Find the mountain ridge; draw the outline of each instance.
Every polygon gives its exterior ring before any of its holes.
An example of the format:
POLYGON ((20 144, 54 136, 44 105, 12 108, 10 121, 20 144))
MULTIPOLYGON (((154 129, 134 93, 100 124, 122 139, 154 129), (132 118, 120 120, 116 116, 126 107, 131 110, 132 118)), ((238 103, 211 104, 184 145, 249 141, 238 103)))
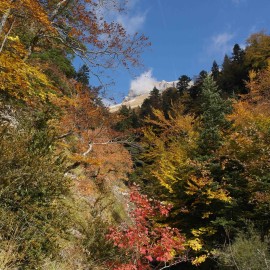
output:
POLYGON ((131 108, 132 109, 141 106, 144 100, 149 97, 150 93, 154 87, 155 87, 162 92, 171 87, 176 87, 178 81, 172 81, 168 82, 168 81, 163 80, 158 82, 154 82, 150 90, 149 88, 149 92, 144 93, 140 94, 136 94, 138 93, 140 89, 130 89, 128 94, 123 100, 121 103, 113 105, 109 107, 110 111, 111 112, 115 112, 119 110, 121 106, 125 105, 126 106, 131 108))

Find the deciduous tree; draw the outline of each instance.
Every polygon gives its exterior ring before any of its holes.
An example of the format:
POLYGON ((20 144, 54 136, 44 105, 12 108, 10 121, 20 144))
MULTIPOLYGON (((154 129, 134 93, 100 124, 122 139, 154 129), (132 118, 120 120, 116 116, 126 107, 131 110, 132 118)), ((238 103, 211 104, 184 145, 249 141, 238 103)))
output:
POLYGON ((169 211, 170 207, 162 204, 158 201, 148 199, 148 197, 140 194, 137 186, 132 186, 130 193, 130 201, 127 206, 131 208, 130 212, 131 224, 123 224, 118 228, 112 228, 108 235, 108 239, 112 240, 117 247, 124 250, 130 257, 130 262, 124 264, 120 262, 114 269, 118 270, 125 269, 131 269, 142 270, 151 269, 151 265, 157 264, 161 267, 175 263, 175 261, 179 262, 187 260, 183 253, 185 249, 184 245, 185 241, 184 237, 180 233, 178 229, 167 226, 163 226, 156 224, 155 219, 158 216, 167 216, 169 211))

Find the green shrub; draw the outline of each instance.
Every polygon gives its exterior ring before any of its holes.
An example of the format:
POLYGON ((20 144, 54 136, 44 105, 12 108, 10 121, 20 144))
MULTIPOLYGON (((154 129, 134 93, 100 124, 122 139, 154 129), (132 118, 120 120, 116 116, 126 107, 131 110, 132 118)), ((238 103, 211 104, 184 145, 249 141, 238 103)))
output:
POLYGON ((52 140, 47 138, 43 130, 21 130, 7 129, 2 128, 0 135, 0 222, 0 227, 1 243, 11 240, 17 251, 16 262, 12 261, 21 269, 36 269, 43 258, 48 257, 56 257, 59 251, 58 239, 62 237, 68 237, 67 231, 69 220, 69 212, 67 208, 63 207, 62 199, 69 194, 70 180, 64 174, 65 168, 63 159, 59 156, 54 154, 53 149, 52 140))
POLYGON ((221 265, 219 269, 251 270, 265 270, 270 269, 270 252, 269 254, 267 239, 262 240, 259 234, 250 226, 247 232, 241 232, 236 236, 235 240, 227 245, 222 249, 215 251, 215 255, 221 265))

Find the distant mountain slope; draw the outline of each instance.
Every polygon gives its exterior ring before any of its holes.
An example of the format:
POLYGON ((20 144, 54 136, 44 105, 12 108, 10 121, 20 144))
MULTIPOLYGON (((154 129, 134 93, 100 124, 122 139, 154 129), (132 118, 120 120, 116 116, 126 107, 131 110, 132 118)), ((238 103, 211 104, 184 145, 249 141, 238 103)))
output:
POLYGON ((150 91, 139 95, 135 93, 141 92, 137 90, 140 90, 138 89, 130 89, 127 97, 125 97, 122 103, 110 106, 110 111, 113 112, 117 111, 122 105, 126 105, 127 107, 134 108, 141 106, 143 102, 149 95, 151 90, 155 87, 161 91, 162 92, 167 89, 171 87, 176 87, 176 85, 178 81, 174 81, 168 82, 164 80, 163 80, 159 82, 154 82, 152 88, 148 90, 150 91))

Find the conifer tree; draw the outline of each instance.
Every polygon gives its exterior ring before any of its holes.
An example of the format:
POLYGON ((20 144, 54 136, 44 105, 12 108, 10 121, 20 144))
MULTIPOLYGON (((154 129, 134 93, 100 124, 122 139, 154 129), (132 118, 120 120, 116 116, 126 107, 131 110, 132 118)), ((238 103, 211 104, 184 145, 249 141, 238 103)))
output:
POLYGON ((87 86, 89 85, 89 70, 88 66, 84 64, 84 65, 80 67, 76 75, 76 80, 87 86))
POLYGON ((232 59, 233 62, 240 64, 242 64, 244 60, 244 50, 240 48, 242 47, 239 46, 239 44, 235 44, 233 48, 232 59))
POLYGON ((222 70, 223 72, 228 70, 229 69, 231 65, 231 61, 228 55, 226 54, 225 54, 222 66, 222 70))
POLYGON ((150 98, 149 96, 152 106, 155 108, 160 108, 161 106, 161 97, 160 92, 155 86, 152 91, 150 93, 150 98))
POLYGON ((160 92, 155 86, 152 91, 150 93, 149 98, 145 99, 142 105, 140 114, 142 118, 148 117, 149 115, 152 119, 154 116, 152 112, 152 109, 161 109, 162 107, 162 101, 161 97, 160 92))
POLYGON ((169 119, 169 114, 172 110, 173 106, 174 105, 179 102, 180 97, 180 93, 179 93, 178 89, 174 88, 167 88, 162 94, 162 109, 164 114, 167 119, 169 119))
POLYGON ((191 80, 191 78, 186 75, 181 75, 183 76, 179 77, 177 84, 177 89, 182 96, 183 92, 187 90, 190 82, 191 80))
POLYGON ((201 95, 202 87, 203 82, 206 77, 207 77, 208 73, 204 70, 202 70, 199 74, 195 81, 194 85, 190 88, 190 94, 193 99, 195 99, 199 96, 201 95))
POLYGON ((201 117, 202 123, 202 128, 199 140, 199 145, 202 154, 209 154, 217 149, 221 145, 222 139, 222 131, 229 127, 229 123, 225 115, 231 112, 231 105, 229 100, 223 100, 216 84, 211 76, 207 76, 204 81, 202 87, 202 99, 203 97, 202 109, 203 113, 201 117))
POLYGON ((216 61, 214 61, 211 69, 212 76, 214 81, 217 81, 218 78, 220 73, 219 68, 219 67, 216 61))
POLYGON ((244 57, 245 53, 240 47, 238 44, 235 44, 233 50, 231 59, 227 56, 229 55, 225 55, 222 67, 222 73, 219 80, 218 81, 221 88, 227 95, 242 94, 246 94, 247 92, 245 85, 245 81, 249 78, 247 76, 248 74, 247 67, 244 63, 244 57))

